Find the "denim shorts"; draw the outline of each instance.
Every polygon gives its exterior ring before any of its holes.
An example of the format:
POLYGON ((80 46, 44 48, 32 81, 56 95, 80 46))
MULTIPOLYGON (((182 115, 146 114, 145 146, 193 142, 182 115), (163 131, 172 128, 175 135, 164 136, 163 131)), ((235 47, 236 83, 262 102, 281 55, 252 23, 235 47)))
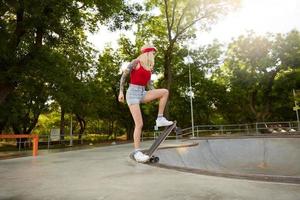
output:
POLYGON ((145 86, 136 85, 132 84, 130 84, 128 89, 126 93, 126 101, 128 105, 139 104, 141 103, 145 96, 147 92, 145 89, 145 86))

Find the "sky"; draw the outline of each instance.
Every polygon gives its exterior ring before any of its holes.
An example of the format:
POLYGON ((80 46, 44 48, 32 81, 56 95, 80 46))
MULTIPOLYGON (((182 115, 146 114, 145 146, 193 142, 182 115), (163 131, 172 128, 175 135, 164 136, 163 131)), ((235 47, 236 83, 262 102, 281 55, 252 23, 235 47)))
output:
MULTIPOLYGON (((300 30, 300 0, 241 0, 241 7, 236 11, 230 13, 212 26, 210 32, 198 32, 196 41, 193 43, 199 46, 210 43, 215 39, 216 39, 223 43, 229 43, 232 39, 237 37, 240 35, 247 33, 247 31, 252 30, 259 35, 267 33, 286 33, 294 29, 300 30)), ((134 38, 134 31, 122 31, 110 32, 105 26, 101 26, 99 32, 93 35, 88 34, 88 40, 93 44, 95 48, 102 52, 106 44, 110 44, 113 48, 117 48, 117 41, 121 32, 131 38, 134 38)))

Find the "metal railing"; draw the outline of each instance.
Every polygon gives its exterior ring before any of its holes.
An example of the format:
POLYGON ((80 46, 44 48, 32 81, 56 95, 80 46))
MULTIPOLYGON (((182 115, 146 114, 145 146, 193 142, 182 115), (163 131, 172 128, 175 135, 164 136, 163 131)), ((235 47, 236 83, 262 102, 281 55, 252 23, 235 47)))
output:
MULTIPOLYGON (((200 125, 194 126, 194 135, 191 127, 182 129, 180 134, 174 133, 167 137, 167 139, 175 139, 193 136, 197 137, 206 136, 218 136, 223 135, 221 136, 232 135, 254 135, 277 134, 300 134, 299 125, 298 127, 298 122, 294 121, 288 122, 261 122, 245 124, 238 124, 216 125, 200 125)), ((152 139, 153 140, 157 138, 161 131, 156 131, 152 132, 142 132, 142 140, 152 139)))
MULTIPOLYGON (((38 143, 43 149, 47 149, 49 150, 53 148, 58 145, 71 146, 72 146, 73 141, 77 141, 77 144, 83 144, 84 142, 84 138, 82 135, 81 139, 77 139, 79 138, 79 135, 71 135, 73 136, 67 135, 60 135, 60 136, 59 140, 53 140, 51 139, 51 135, 47 134, 41 134, 39 135, 38 136, 38 143)), ((27 151, 32 149, 34 145, 33 144, 31 140, 23 139, 25 140, 17 140, 17 142, 15 138, 3 138, 2 140, 0 136, 0 142, 5 143, 14 144, 12 143, 16 144, 17 147, 19 152, 27 152, 27 151)), ((15 134, 9 134, 9 136, 13 136, 15 134)), ((31 135, 26 135, 29 136, 31 135)))
MULTIPOLYGON (((195 127, 195 131, 194 134, 196 137, 210 135, 210 136, 227 135, 239 134, 240 135, 253 135, 276 134, 298 134, 300 130, 298 130, 298 126, 297 122, 256 122, 258 123, 243 124, 239 124, 219 125, 199 125, 195 127)), ((185 136, 192 135, 192 130, 191 128, 187 128, 182 130, 182 136, 185 136)))
POLYGON ((0 139, 5 140, 13 139, 18 141, 17 144, 19 147, 19 152, 21 149, 22 144, 25 148, 27 145, 26 146, 27 142, 30 148, 31 145, 31 141, 32 143, 32 154, 33 156, 37 156, 38 152, 38 146, 39 136, 35 134, 1 134, 0 137, 0 139), (22 141, 23 138, 23 143, 22 141), (31 140, 28 140, 29 139, 31 140))
POLYGON ((73 141, 78 141, 79 144, 83 144, 83 134, 80 140, 79 137, 79 135, 72 135, 72 136, 65 134, 67 135, 60 135, 60 138, 57 140, 52 140, 50 135, 46 134, 48 135, 40 135, 40 139, 39 142, 42 143, 47 144, 47 149, 51 149, 51 145, 52 146, 59 144, 60 145, 73 146, 73 141))
MULTIPOLYGON (((200 125, 194 126, 194 135, 191 127, 187 128, 181 130, 180 134, 173 132, 166 139, 171 139, 190 138, 193 136, 197 137, 212 136, 218 136, 241 135, 249 136, 254 135, 281 134, 288 134, 286 135, 296 134, 300 134, 299 126, 298 122, 294 121, 288 122, 261 122, 245 124, 238 124, 216 125, 200 125)), ((72 146, 73 142, 77 141, 76 144, 85 144, 85 135, 82 135, 81 139, 79 139, 79 135, 60 135, 59 140, 52 141, 50 133, 44 135, 39 135, 39 146, 43 148, 49 150, 54 148, 63 146, 66 147, 72 146)), ((143 131, 141 137, 141 141, 148 140, 154 140, 160 135, 162 131, 143 131)), ((18 152, 25 152, 32 149, 33 145, 31 140, 26 140, 24 141, 18 141, 18 152)), ((2 141, 7 141, 7 139, 2 139, 2 141)))

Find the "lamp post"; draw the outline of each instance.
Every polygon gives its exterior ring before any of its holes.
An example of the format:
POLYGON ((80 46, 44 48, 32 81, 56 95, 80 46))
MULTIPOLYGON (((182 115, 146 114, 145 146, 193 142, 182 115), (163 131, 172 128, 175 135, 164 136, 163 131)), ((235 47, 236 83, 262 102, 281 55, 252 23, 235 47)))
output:
POLYGON ((72 114, 71 112, 70 125, 70 142, 69 146, 71 146, 72 148, 73 144, 73 132, 72 128, 73 124, 72 119, 72 114))
POLYGON ((296 98, 297 96, 295 91, 293 88, 293 93, 295 101, 294 100, 295 106, 293 109, 294 109, 296 113, 297 121, 298 131, 300 131, 299 115, 298 112, 299 108, 297 99, 296 98))
POLYGON ((194 138, 195 137, 194 132, 194 125, 193 108, 193 104, 194 92, 192 90, 191 79, 191 75, 190 64, 193 63, 193 59, 191 58, 189 54, 187 55, 189 56, 185 57, 185 61, 184 61, 189 67, 189 87, 187 95, 188 96, 190 97, 190 101, 191 115, 192 131, 192 138, 194 138))

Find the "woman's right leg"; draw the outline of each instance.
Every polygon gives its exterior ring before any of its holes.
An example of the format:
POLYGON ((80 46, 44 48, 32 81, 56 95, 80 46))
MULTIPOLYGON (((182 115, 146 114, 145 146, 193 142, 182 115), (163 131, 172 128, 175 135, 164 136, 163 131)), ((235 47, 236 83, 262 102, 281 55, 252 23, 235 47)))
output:
POLYGON ((141 113, 140 106, 139 104, 135 104, 133 105, 129 105, 129 108, 131 113, 134 120, 135 125, 134 132, 134 147, 135 149, 139 149, 140 147, 140 141, 141 135, 143 124, 142 114, 141 113))
POLYGON ((134 136, 134 146, 135 150, 134 155, 135 160, 139 162, 145 162, 149 160, 149 156, 144 154, 139 150, 140 148, 140 141, 142 130, 143 125, 143 121, 141 112, 139 104, 133 104, 135 105, 130 105, 129 108, 133 117, 135 123, 134 136))

